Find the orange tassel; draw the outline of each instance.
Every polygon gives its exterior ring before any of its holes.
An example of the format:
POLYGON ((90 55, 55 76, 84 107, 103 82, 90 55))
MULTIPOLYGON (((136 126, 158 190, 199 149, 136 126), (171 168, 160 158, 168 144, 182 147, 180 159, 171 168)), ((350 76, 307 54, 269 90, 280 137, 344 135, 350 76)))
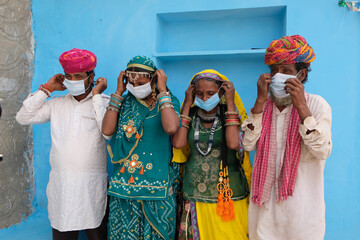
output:
POLYGON ((230 220, 236 219, 235 218, 234 203, 232 199, 230 197, 229 202, 229 209, 230 217, 229 215, 230 220))
POLYGON ((139 173, 141 175, 143 175, 144 172, 143 167, 142 167, 139 173))
POLYGON ((224 211, 222 216, 222 220, 226 222, 230 220, 230 214, 229 207, 229 203, 230 202, 226 201, 224 203, 224 211))
POLYGON ((221 193, 218 194, 217 207, 217 214, 220 216, 222 216, 224 211, 224 207, 223 194, 221 193))
POLYGON ((128 182, 130 183, 134 183, 134 179, 132 175, 131 176, 128 182))
POLYGON ((120 173, 124 173, 125 169, 125 166, 123 166, 120 171, 120 173))
POLYGON ((140 138, 140 136, 138 132, 136 132, 136 134, 135 138, 138 139, 140 138))

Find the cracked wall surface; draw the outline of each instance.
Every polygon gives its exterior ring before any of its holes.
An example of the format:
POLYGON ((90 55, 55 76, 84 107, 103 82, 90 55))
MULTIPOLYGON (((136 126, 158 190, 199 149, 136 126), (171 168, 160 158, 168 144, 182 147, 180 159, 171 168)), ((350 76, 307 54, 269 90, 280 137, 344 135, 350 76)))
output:
POLYGON ((32 128, 28 126, 22 126, 17 123, 15 119, 15 115, 20 108, 23 100, 31 90, 31 83, 33 74, 34 44, 32 29, 31 1, 23 0, 0 0, 0 99, 3 112, 0 121, 0 153, 4 155, 4 159, 0 163, 0 229, 18 223, 32 212, 32 199, 34 188, 33 154, 32 133, 32 128))

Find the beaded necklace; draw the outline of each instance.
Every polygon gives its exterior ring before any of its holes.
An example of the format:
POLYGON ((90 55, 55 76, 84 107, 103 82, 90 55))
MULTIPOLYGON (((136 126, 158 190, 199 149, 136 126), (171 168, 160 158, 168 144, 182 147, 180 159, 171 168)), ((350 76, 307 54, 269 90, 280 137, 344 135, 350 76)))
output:
POLYGON ((200 110, 199 108, 198 113, 199 118, 200 116, 201 122, 207 123, 211 123, 215 121, 214 120, 216 116, 217 113, 216 112, 212 114, 209 114, 205 113, 205 111, 201 109, 200 110))
POLYGON ((217 111, 214 122, 211 128, 210 133, 208 147, 207 151, 205 152, 202 151, 199 146, 199 132, 200 118, 198 114, 197 113, 196 120, 196 125, 194 135, 195 144, 197 149, 200 153, 201 155, 206 156, 211 150, 213 142, 213 139, 216 127, 218 122, 219 116, 218 112, 217 111))

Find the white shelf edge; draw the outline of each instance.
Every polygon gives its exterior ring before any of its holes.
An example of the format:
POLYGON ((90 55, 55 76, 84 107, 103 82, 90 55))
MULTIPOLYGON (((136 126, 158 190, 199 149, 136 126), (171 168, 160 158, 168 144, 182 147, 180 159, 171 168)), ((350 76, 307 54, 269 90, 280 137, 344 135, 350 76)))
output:
POLYGON ((203 56, 220 55, 218 56, 225 55, 236 55, 257 54, 263 54, 265 53, 265 49, 249 49, 247 50, 223 50, 203 51, 196 51, 176 52, 156 52, 152 55, 157 58, 161 58, 166 57, 166 58, 173 57, 180 57, 199 56, 203 56))

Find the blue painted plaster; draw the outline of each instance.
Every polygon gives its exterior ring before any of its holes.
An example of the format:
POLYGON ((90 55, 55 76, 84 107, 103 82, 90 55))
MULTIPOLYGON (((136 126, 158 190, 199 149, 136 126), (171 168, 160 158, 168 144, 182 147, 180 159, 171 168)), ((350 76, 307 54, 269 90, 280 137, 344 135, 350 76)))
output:
MULTIPOLYGON (((324 97, 333 108, 333 123, 332 127, 333 151, 326 163, 325 172, 326 230, 326 240, 345 239, 356 239, 360 234, 360 209, 359 205, 360 193, 355 190, 360 188, 360 181, 358 177, 360 170, 360 148, 357 139, 360 132, 358 121, 360 117, 360 106, 358 90, 360 86, 360 51, 359 47, 360 37, 360 14, 337 6, 337 0, 299 1, 271 0, 230 0, 226 1, 204 0, 174 0, 170 1, 162 0, 151 1, 141 0, 110 0, 106 1, 84 0, 73 1, 69 0, 34 0, 32 9, 36 44, 35 55, 35 74, 33 80, 33 91, 55 74, 62 71, 57 59, 61 53, 74 47, 88 49, 94 52, 99 57, 95 75, 108 78, 108 94, 114 92, 116 87, 116 79, 120 71, 124 69, 128 60, 138 54, 153 56, 159 51, 174 51, 182 45, 171 46, 178 39, 169 37, 166 49, 162 47, 161 32, 157 14, 184 12, 240 9, 243 13, 245 8, 257 8, 286 6, 285 24, 282 29, 287 35, 298 34, 303 35, 314 49, 317 56, 312 68, 306 88, 308 92, 318 94, 324 97)), ((241 58, 234 60, 217 58, 206 61, 199 59, 187 61, 176 61, 158 60, 157 64, 164 68, 169 77, 168 86, 181 101, 188 82, 193 74, 205 68, 215 68, 229 77, 234 83, 248 110, 252 107, 256 96, 256 82, 259 75, 268 70, 259 57, 241 58)), ((36 193, 34 199, 35 213, 41 210, 41 225, 38 215, 33 214, 22 224, 24 231, 32 232, 40 227, 48 237, 36 239, 49 239, 49 223, 45 220, 47 201, 45 192, 50 169, 48 159, 51 142, 49 124, 34 126, 34 152, 36 193)), ((202 38, 198 42, 199 50, 211 50, 210 45, 216 43, 216 31, 213 36, 199 35, 191 27, 186 37, 202 38)), ((0 239, 17 239, 9 237, 21 227, 14 227, 7 230, 0 230, 0 239)), ((248 31, 259 31, 262 26, 256 26, 251 30, 251 22, 248 31)), ((226 46, 218 46, 212 50, 226 49, 226 46)), ((250 37, 249 41, 257 41, 250 37)), ((170 34, 175 34, 169 29, 170 34)))

